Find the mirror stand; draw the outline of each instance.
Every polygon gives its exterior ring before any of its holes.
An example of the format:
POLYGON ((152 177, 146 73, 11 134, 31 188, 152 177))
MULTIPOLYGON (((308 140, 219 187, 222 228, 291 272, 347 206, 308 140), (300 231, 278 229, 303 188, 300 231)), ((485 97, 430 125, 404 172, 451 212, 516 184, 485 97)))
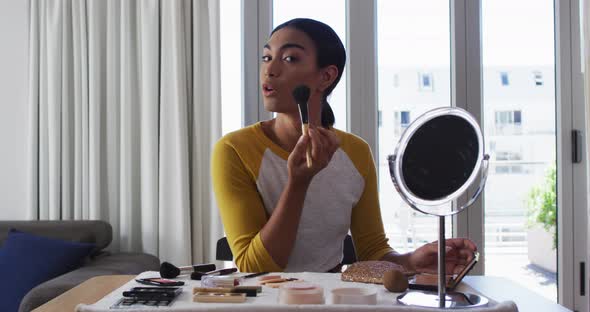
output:
POLYGON ((446 281, 445 236, 445 216, 438 216, 439 220, 438 257, 438 288, 437 292, 431 291, 423 291, 413 290, 407 291, 398 297, 397 301, 404 305, 428 307, 436 307, 444 309, 461 308, 484 306, 488 303, 488 299, 482 296, 476 294, 456 292, 446 292, 446 281))

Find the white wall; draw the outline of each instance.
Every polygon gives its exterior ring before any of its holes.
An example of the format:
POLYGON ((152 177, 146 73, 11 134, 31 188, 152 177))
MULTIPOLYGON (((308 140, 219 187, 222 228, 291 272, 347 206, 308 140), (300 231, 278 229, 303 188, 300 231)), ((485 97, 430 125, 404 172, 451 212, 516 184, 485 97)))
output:
POLYGON ((28 61, 28 1, 22 0, 0 0, 0 220, 21 219, 26 219, 27 187, 27 155, 28 117, 27 93, 28 61))

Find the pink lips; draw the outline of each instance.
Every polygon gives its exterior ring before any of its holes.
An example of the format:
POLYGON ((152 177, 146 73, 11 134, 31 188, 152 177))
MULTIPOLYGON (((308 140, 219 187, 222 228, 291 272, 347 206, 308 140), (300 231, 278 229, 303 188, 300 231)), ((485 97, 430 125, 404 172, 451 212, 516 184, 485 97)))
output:
POLYGON ((271 86, 273 85, 267 84, 266 83, 262 85, 262 92, 264 96, 271 96, 275 94, 276 92, 276 90, 271 86))

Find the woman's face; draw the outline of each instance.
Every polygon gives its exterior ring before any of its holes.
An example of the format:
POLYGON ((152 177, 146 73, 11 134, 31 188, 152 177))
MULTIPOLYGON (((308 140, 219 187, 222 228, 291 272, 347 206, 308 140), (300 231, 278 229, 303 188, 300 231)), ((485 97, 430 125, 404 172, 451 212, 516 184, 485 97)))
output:
MULTIPOLYGON (((319 108, 321 97, 321 72, 317 66, 317 57, 315 45, 305 33, 289 27, 285 27, 275 32, 264 47, 260 71, 260 78, 263 100, 266 110, 279 113, 298 114, 298 108, 291 93, 297 85, 305 84, 311 89, 310 104, 319 108)), ((310 106, 310 111, 315 108, 310 106)))

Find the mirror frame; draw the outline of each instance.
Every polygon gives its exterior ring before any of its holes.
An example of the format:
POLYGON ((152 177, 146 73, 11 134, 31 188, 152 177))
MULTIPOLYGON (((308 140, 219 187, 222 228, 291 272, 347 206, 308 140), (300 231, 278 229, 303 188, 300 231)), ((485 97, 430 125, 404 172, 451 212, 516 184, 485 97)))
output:
POLYGON ((483 189, 487 176, 488 162, 489 156, 484 153, 484 141, 481 129, 475 118, 469 113, 461 108, 453 107, 442 107, 433 109, 421 115, 409 125, 402 135, 397 145, 393 155, 388 156, 389 169, 392 180, 396 189, 404 201, 409 204, 412 208, 426 214, 438 216, 454 215, 469 206, 479 195, 483 189), (476 134, 478 142, 478 151, 476 163, 468 179, 454 192, 436 200, 426 200, 415 195, 408 187, 402 173, 404 154, 408 144, 416 132, 425 124, 435 118, 449 115, 456 116, 464 120, 472 127, 476 134), (461 207, 448 209, 444 205, 456 199, 465 193, 470 186, 474 183, 478 175, 483 170, 480 186, 474 193, 469 202, 461 207))

